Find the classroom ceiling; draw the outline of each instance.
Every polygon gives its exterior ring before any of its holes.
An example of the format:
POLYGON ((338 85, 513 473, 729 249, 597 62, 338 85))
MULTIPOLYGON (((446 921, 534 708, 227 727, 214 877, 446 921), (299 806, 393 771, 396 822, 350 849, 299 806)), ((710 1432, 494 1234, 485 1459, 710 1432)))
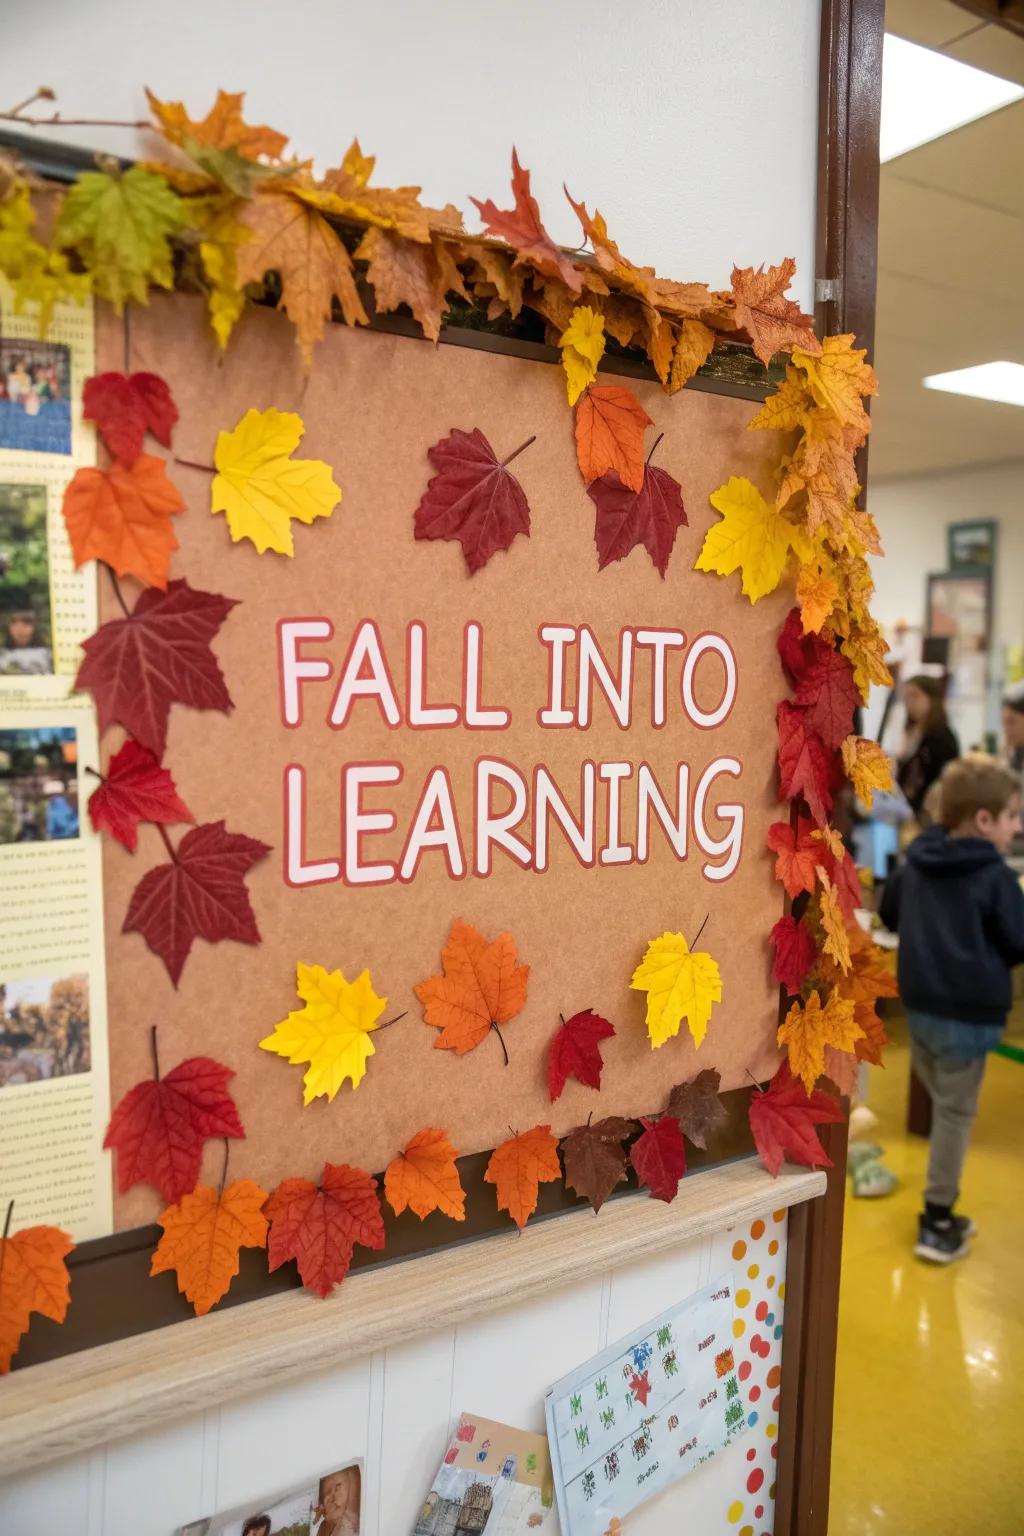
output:
MULTIPOLYGON (((875 360, 882 391, 874 403, 870 459, 872 480, 1024 460, 1024 409, 925 390, 920 380, 927 375, 999 359, 1024 362, 1024 100, 886 163, 881 167, 878 301, 875 360)), ((886 30, 1024 85, 1024 40, 945 0, 887 0, 886 30)))

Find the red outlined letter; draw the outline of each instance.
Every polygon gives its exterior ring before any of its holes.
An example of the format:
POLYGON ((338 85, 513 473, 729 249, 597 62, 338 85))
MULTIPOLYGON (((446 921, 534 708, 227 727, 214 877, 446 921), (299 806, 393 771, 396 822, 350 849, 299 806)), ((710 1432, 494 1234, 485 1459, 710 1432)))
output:
POLYGON ((510 722, 510 712, 505 707, 489 708, 483 706, 480 697, 483 683, 482 630, 480 623, 472 622, 467 623, 464 635, 465 673, 464 688, 465 722, 467 727, 477 729, 506 729, 510 722))
POLYGON ((720 635, 713 633, 705 633, 696 638, 685 659, 681 679, 681 694, 684 710, 692 722, 700 728, 708 729, 720 726, 728 716, 735 701, 737 685, 737 669, 735 656, 728 642, 720 635), (696 703, 693 692, 693 679, 698 661, 707 652, 715 653, 722 659, 725 671, 725 685, 721 701, 713 711, 703 712, 696 703))
POLYGON ((418 621, 411 621, 407 628, 407 722, 411 728, 450 727, 459 724, 459 709, 454 705, 429 706, 425 700, 425 678, 427 662, 427 642, 425 625, 418 621))
POLYGON ((397 727, 401 721, 400 711, 384 654, 380 633, 374 620, 363 620, 357 629, 344 664, 329 718, 329 724, 335 728, 342 728, 347 721, 355 697, 375 697, 388 726, 397 727), (369 665, 369 676, 360 676, 362 668, 369 665))
POLYGON ((395 784, 402 779, 402 767, 397 763, 352 763, 343 768, 343 842, 344 876, 346 885, 386 884, 394 880, 396 875, 395 865, 389 862, 366 864, 361 863, 361 840, 364 835, 390 831, 395 828, 397 819, 393 811, 369 811, 362 808, 362 791, 365 786, 395 784))
POLYGON ((742 764, 732 757, 723 757, 714 760, 706 767, 696 785, 693 807, 693 819, 695 836, 702 851, 712 859, 725 856, 725 862, 721 864, 704 863, 702 874, 710 881, 724 881, 734 873, 742 852, 744 821, 743 805, 732 803, 715 805, 714 812, 715 817, 728 823, 729 829, 722 838, 714 838, 708 830, 706 808, 707 795, 715 778, 720 774, 727 774, 739 778, 742 773, 742 764))
POLYGON ((577 708, 577 723, 581 729, 589 728, 591 712, 592 677, 596 676, 614 716, 622 729, 628 729, 631 722, 632 706, 632 679, 633 633, 627 628, 620 632, 619 684, 614 682, 602 652, 588 625, 581 625, 579 632, 579 650, 577 708))
POLYGON ((567 646, 575 642, 576 631, 572 626, 544 624, 539 627, 539 637, 543 645, 550 647, 548 670, 548 703, 537 715, 538 723, 543 727, 568 727, 576 723, 573 713, 565 704, 565 653, 567 646))
POLYGON ((522 774, 510 764, 491 758, 480 758, 476 765, 475 806, 475 874, 486 878, 491 872, 491 844, 500 847, 526 869, 530 867, 532 856, 530 847, 512 831, 525 817, 527 810, 527 786, 522 774), (496 815, 491 811, 491 786, 495 780, 504 784, 512 791, 511 805, 506 812, 496 815))
POLYGON ((680 647, 686 644, 685 634, 679 630, 659 629, 641 629, 636 631, 635 638, 637 647, 650 646, 652 651, 651 723, 658 729, 665 725, 667 715, 666 652, 669 647, 680 647))
POLYGON ((285 767, 284 789, 285 826, 284 831, 285 879, 289 886, 298 887, 335 881, 340 877, 341 867, 337 859, 306 863, 304 853, 305 831, 305 770, 297 764, 285 767))
POLYGON ((302 710, 300 682, 304 680, 326 680, 331 676, 332 666, 325 658, 303 658, 298 647, 302 641, 314 639, 329 640, 333 633, 333 627, 327 619, 305 619, 281 619, 277 626, 280 697, 282 720, 288 727, 296 727, 302 723, 302 710))
POLYGON ((638 769, 637 784, 637 862, 646 863, 649 855, 651 810, 653 810, 678 860, 682 862, 687 859, 689 765, 680 761, 677 765, 677 808, 675 816, 671 814, 652 770, 647 763, 642 763, 638 769))
POLYGON ((632 775, 633 765, 628 762, 601 763, 599 770, 600 777, 608 783, 606 843, 599 855, 600 865, 608 865, 630 863, 634 858, 634 848, 619 841, 621 813, 621 782, 632 775))
POLYGON ((421 853, 428 848, 444 848, 450 879, 461 879, 465 873, 465 861, 454 804, 451 784, 445 767, 437 767, 428 775, 404 848, 400 865, 399 877, 404 883, 413 880, 417 874, 421 853), (439 819, 439 826, 430 826, 435 814, 439 819))
POLYGON ((533 836, 534 842, 533 865, 536 872, 544 872, 548 867, 548 834, 549 816, 553 814, 580 863, 587 867, 593 866, 595 858, 595 764, 585 760, 580 770, 580 822, 576 822, 548 769, 542 766, 535 767, 534 778, 533 836))

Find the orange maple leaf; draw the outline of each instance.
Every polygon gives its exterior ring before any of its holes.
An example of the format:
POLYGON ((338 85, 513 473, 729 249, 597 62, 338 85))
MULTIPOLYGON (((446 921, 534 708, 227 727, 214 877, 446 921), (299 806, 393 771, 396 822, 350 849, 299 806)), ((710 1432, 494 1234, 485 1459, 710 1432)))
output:
POLYGON ((697 319, 688 319, 683 322, 672 359, 668 383, 668 393, 674 393, 685 385, 708 359, 714 347, 716 339, 715 332, 697 319))
POLYGON ((734 266, 732 277, 732 290, 736 307, 736 320, 750 335, 755 354, 767 367, 776 353, 799 347, 809 356, 821 353, 821 344, 813 334, 813 317, 803 313, 795 302, 784 297, 797 268, 793 258, 788 257, 778 266, 740 269, 734 266))
POLYGON ((164 1211, 158 1219, 164 1231, 152 1258, 150 1276, 174 1269, 179 1289, 192 1304, 198 1316, 207 1313, 227 1292, 239 1269, 240 1247, 266 1247, 268 1223, 262 1209, 268 1194, 251 1180, 235 1180, 220 1193, 202 1184, 164 1211))
POLYGON ((446 1131, 434 1128, 425 1128, 414 1135, 403 1150, 389 1163, 384 1175, 385 1195, 395 1214, 400 1215, 408 1206, 421 1220, 436 1209, 457 1221, 465 1220, 465 1197, 456 1163, 457 1151, 449 1141, 446 1131))
POLYGON ((492 200, 471 199, 484 222, 487 232, 505 240, 517 251, 517 258, 547 275, 560 278, 572 292, 578 294, 582 287, 582 276, 570 259, 553 241, 542 223, 538 204, 530 191, 530 172, 522 167, 513 146, 512 157, 512 188, 514 207, 510 210, 500 210, 492 200))
POLYGON ((524 1133, 514 1135, 495 1149, 488 1163, 484 1176, 485 1181, 495 1184, 499 1209, 506 1209, 521 1230, 536 1207, 540 1182, 549 1182, 561 1179, 561 1170, 557 1153, 557 1140, 551 1133, 550 1125, 539 1125, 524 1133))
POLYGON ((884 1066, 882 1055, 883 1048, 890 1042, 883 1021, 872 1003, 856 1003, 855 1008, 855 1020, 864 1033, 855 1043, 854 1050, 858 1061, 865 1062, 878 1066, 884 1066))
POLYGON ((265 125, 248 125, 243 118, 244 93, 232 93, 219 90, 213 106, 202 120, 191 120, 182 102, 162 102, 146 87, 147 98, 160 132, 171 143, 184 147, 188 139, 201 146, 220 149, 234 149, 248 158, 267 156, 273 159, 280 158, 288 142, 288 137, 265 125))
POLYGON ((418 243, 374 226, 367 231, 355 253, 355 258, 368 261, 367 277, 374 290, 375 305, 378 312, 390 312, 405 303, 419 322, 426 337, 435 342, 439 339, 442 316, 447 309, 447 293, 452 290, 467 301, 469 297, 450 249, 442 242, 418 243))
POLYGON ((380 229, 394 232, 406 239, 429 245, 434 230, 444 231, 451 235, 460 235, 464 229, 461 212, 450 203, 439 210, 419 203, 421 187, 377 188, 368 185, 375 163, 375 157, 364 156, 357 139, 349 148, 340 167, 328 170, 323 177, 317 204, 324 212, 337 214, 380 229))
POLYGON ((19 1231, 10 1237, 0 1238, 0 1374, 6 1374, 23 1336, 30 1326, 30 1314, 35 1312, 61 1324, 64 1320, 69 1302, 70 1278, 64 1261, 75 1245, 66 1233, 53 1226, 36 1226, 19 1231))
POLYGON ((490 942, 472 925, 456 919, 442 954, 443 975, 430 977, 413 988, 424 1007, 424 1021, 442 1032, 434 1043, 436 1048, 451 1049, 462 1055, 480 1044, 492 1028, 499 1037, 507 1065, 508 1056, 499 1026, 518 1015, 526 1001, 529 966, 518 965, 515 941, 509 933, 502 933, 490 942))
POLYGON ((616 472, 624 485, 637 492, 642 489, 644 476, 643 434, 651 419, 630 390, 621 386, 589 385, 576 406, 575 431, 578 463, 583 478, 588 484, 608 472, 616 472))
POLYGON ((839 594, 838 582, 823 566, 812 564, 800 567, 796 585, 796 593, 800 610, 803 634, 818 633, 832 612, 839 594))
POLYGON ((819 865, 817 869, 817 877, 822 887, 819 900, 820 919, 825 933, 824 954, 831 958, 844 974, 850 970, 851 962, 850 946, 840 900, 839 890, 831 880, 823 867, 819 865))
POLYGON ((147 584, 166 590, 170 555, 179 546, 169 519, 186 508, 177 487, 167 478, 164 459, 142 454, 129 466, 115 460, 108 471, 90 467, 79 469, 64 491, 63 509, 76 567, 93 558, 107 562, 118 575, 134 575, 147 584))
POLYGON ((854 1003, 833 990, 823 1006, 818 991, 813 991, 806 1002, 794 1001, 777 1033, 777 1044, 787 1047, 790 1068, 794 1077, 800 1078, 809 1097, 813 1091, 815 1083, 825 1070, 825 1048, 831 1046, 837 1051, 851 1052, 864 1032, 856 1020, 854 1003))
POLYGON ((710 305, 712 297, 705 283, 681 283, 658 277, 652 267, 639 267, 623 255, 617 243, 609 236, 605 219, 597 209, 591 217, 583 202, 576 203, 566 188, 562 188, 591 245, 598 266, 612 277, 619 287, 634 295, 649 308, 660 307, 680 317, 701 315, 710 305))

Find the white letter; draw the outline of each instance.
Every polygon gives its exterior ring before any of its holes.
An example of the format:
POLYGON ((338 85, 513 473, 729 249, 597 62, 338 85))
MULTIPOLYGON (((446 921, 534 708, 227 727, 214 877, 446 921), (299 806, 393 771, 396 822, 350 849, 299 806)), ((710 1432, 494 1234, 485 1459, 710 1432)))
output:
POLYGON ((700 728, 711 728, 720 725, 727 717, 735 701, 737 674, 735 658, 731 648, 724 638, 715 634, 706 634, 697 638, 684 661, 681 683, 682 702, 687 715, 700 728), (725 688, 721 702, 714 711, 705 713, 696 704, 693 693, 693 678, 697 662, 709 650, 721 656, 725 671, 725 688))
POLYGON ((331 639, 333 626, 325 619, 298 620, 280 620, 278 627, 279 661, 281 684, 282 713, 285 725, 296 726, 301 723, 302 715, 299 682, 306 679, 326 680, 331 674, 331 665, 326 659, 303 659, 299 653, 299 643, 306 639, 331 639))
POLYGON ((581 771, 581 793, 580 824, 576 823, 547 769, 539 766, 535 771, 534 796, 534 868, 542 873, 548 866, 548 819, 550 812, 554 814, 565 836, 582 864, 592 866, 594 862, 595 770, 593 762, 584 762, 581 771))
POLYGON ((733 758, 723 757, 711 762, 700 777, 695 792, 693 809, 694 829, 697 841, 703 851, 712 858, 727 855, 725 863, 720 865, 704 864, 702 872, 707 880, 724 881, 735 871, 741 854, 744 823, 744 808, 737 804, 720 804, 715 807, 714 814, 718 819, 729 823, 729 829, 723 838, 713 838, 707 829, 705 809, 707 795, 713 781, 720 772, 737 777, 741 776, 741 764, 733 758))
POLYGON ((579 644, 578 694, 577 720, 580 728, 587 728, 590 722, 591 676, 595 674, 620 726, 624 729, 629 727, 631 711, 632 659, 633 637, 631 630, 623 631, 620 637, 620 683, 616 688, 601 651, 588 626, 580 627, 579 644))
POLYGON ((465 701, 465 720, 468 728, 506 728, 510 722, 510 712, 504 708, 489 709, 482 706, 480 700, 482 685, 482 631, 479 623, 471 622, 466 626, 465 641, 466 654, 465 701))
POLYGON ((607 842, 600 854, 599 862, 604 865, 632 862, 633 848, 619 843, 621 780, 632 775, 632 764, 625 762, 600 764, 600 777, 609 783, 607 806, 607 842))
POLYGON ((553 625, 542 625, 540 629, 541 644, 552 646, 549 660, 548 705, 538 713, 538 723, 543 726, 569 726, 574 724, 573 714, 564 704, 565 647, 574 642, 576 632, 572 627, 553 625))
POLYGON ((687 800, 689 777, 689 766, 681 761, 677 766, 677 811, 675 817, 671 815, 652 771, 646 763, 641 764, 638 771, 637 804, 637 859, 641 864, 647 861, 649 848, 650 813, 653 809, 678 859, 684 862, 687 856, 687 800))
POLYGON ((286 807, 285 830, 285 852, 286 880, 289 885, 296 886, 332 882, 340 877, 340 863, 334 860, 306 864, 304 857, 305 803, 305 771, 300 765, 289 765, 285 770, 285 793, 286 807))
POLYGON ((383 717, 391 727, 400 724, 400 712, 384 657, 379 633, 373 620, 364 620, 357 630, 348 654, 335 697, 329 721, 332 727, 340 728, 346 723, 354 698, 358 696, 377 698, 383 717), (364 663, 369 665, 371 675, 364 677, 359 675, 364 663))
POLYGON ((392 863, 364 864, 360 862, 361 835, 393 830, 396 824, 395 814, 390 811, 364 811, 361 806, 362 786, 398 783, 402 776, 401 767, 395 763, 348 764, 343 771, 344 783, 344 850, 345 882, 350 885, 390 883, 395 877, 395 867, 392 863))
POLYGON ((652 660, 652 724, 656 727, 663 727, 666 720, 666 651, 669 646, 684 646, 686 638, 684 632, 673 630, 648 629, 636 631, 636 645, 641 646, 651 645, 654 652, 652 660))
POLYGON ((452 798, 450 783, 445 768, 439 767, 433 770, 426 782, 414 820, 407 839, 400 866, 401 881, 410 881, 416 875, 422 850, 432 847, 444 847, 450 876, 454 879, 461 878, 465 872, 465 865, 452 798), (439 827, 431 827, 430 822, 436 813, 441 821, 439 827))
POLYGON ((458 723, 459 713, 455 706, 428 706, 425 702, 426 641, 425 626, 416 620, 408 625, 408 724, 413 727, 450 726, 458 723))
POLYGON ((487 877, 491 870, 490 847, 492 843, 501 847, 524 867, 529 867, 531 860, 530 847, 511 831, 525 817, 527 802, 526 784, 521 774, 510 766, 493 759, 481 758, 476 764, 476 801, 475 874, 487 877), (510 787, 513 796, 510 809, 502 814, 492 816, 490 801, 491 784, 495 779, 510 787))

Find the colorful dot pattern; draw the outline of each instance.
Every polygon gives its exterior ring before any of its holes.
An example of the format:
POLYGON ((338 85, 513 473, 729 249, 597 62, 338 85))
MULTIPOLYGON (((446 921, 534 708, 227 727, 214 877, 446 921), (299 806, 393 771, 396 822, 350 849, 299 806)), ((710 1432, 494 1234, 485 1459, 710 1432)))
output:
POLYGON ((737 1314, 733 1330, 737 1342, 738 1376, 747 1414, 748 1432, 744 1440, 746 1457, 731 1491, 735 1495, 726 1508, 722 1536, 773 1536, 774 1509, 785 1285, 781 1277, 784 1266, 785 1210, 754 1221, 745 1235, 736 1236, 731 1246, 737 1314))

